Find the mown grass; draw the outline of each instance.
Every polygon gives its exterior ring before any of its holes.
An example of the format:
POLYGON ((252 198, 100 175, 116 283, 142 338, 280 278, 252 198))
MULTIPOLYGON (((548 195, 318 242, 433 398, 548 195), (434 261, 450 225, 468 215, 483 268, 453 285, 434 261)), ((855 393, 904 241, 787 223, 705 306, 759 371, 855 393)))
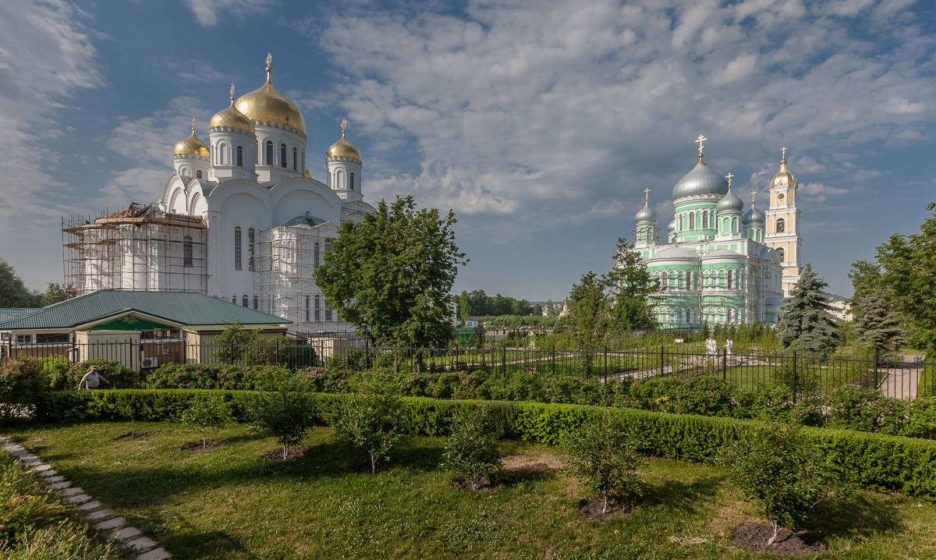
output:
MULTIPOLYGON (((278 447, 275 441, 237 426, 222 430, 223 446, 205 451, 183 452, 178 447, 198 436, 172 423, 104 423, 71 426, 26 428, 12 434, 70 478, 166 546, 178 558, 202 559, 293 558, 644 558, 672 559, 763 558, 734 545, 729 536, 733 526, 756 515, 716 467, 652 458, 642 472, 649 485, 644 503, 630 515, 599 522, 580 517, 576 504, 589 493, 561 469, 562 457, 554 449, 511 442, 501 443, 507 466, 502 482, 495 490, 469 494, 453 489, 450 474, 439 470, 443 439, 410 438, 394 454, 390 465, 376 475, 363 474, 366 458, 333 441, 331 430, 319 427, 308 434, 306 457, 283 463, 266 463, 261 455, 278 447), (145 438, 114 440, 118 435, 132 431, 150 432, 145 438)), ((829 559, 936 558, 936 506, 917 502, 904 496, 859 492, 849 503, 820 513, 817 528, 830 545, 829 559)))

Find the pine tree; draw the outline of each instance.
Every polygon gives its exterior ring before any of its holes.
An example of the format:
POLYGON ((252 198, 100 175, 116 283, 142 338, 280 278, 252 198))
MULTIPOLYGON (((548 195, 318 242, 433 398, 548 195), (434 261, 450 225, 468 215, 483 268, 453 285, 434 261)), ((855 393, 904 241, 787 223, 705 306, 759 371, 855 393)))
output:
POLYGON ((615 256, 615 265, 607 275, 606 280, 612 293, 611 314, 611 328, 619 332, 653 328, 656 323, 648 295, 658 290, 658 283, 648 271, 639 253, 633 250, 633 246, 623 239, 619 239, 615 256))
POLYGON ((811 354, 825 353, 834 348, 838 341, 838 332, 836 322, 828 312, 830 298, 824 290, 827 286, 826 282, 812 270, 811 265, 807 264, 803 269, 799 279, 783 309, 779 326, 779 339, 784 348, 811 354))
POLYGON ((867 296, 861 300, 860 305, 863 313, 855 326, 862 340, 870 347, 880 354, 887 354, 895 352, 904 343, 903 334, 897 314, 888 308, 883 298, 876 296, 867 296))

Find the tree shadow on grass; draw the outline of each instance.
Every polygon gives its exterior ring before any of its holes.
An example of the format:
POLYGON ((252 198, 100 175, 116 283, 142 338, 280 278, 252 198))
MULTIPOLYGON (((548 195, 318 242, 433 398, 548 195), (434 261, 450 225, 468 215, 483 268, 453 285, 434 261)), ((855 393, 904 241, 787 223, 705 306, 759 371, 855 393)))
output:
POLYGON ((893 503, 894 497, 857 490, 848 493, 835 500, 825 504, 809 517, 804 525, 822 541, 832 537, 841 537, 850 540, 864 539, 880 533, 894 533, 902 530, 902 525, 896 508, 893 503))
POLYGON ((667 479, 659 483, 649 483, 645 485, 642 503, 647 506, 658 505, 691 513, 695 512, 705 503, 714 496, 725 479, 723 476, 713 476, 699 479, 689 483, 667 479))
POLYGON ((173 532, 162 539, 161 544, 178 554, 185 553, 198 553, 196 557, 201 558, 208 555, 218 558, 230 558, 233 554, 248 552, 240 540, 223 531, 189 532, 179 531, 181 532, 173 532))

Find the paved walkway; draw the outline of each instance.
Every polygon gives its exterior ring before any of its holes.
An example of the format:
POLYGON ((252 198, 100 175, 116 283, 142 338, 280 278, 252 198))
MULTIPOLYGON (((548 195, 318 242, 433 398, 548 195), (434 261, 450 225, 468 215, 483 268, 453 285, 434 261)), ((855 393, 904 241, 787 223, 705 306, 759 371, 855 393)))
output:
POLYGON ((151 539, 142 534, 140 530, 128 524, 124 518, 118 516, 104 505, 95 500, 82 489, 73 485, 65 478, 13 439, 0 435, 0 447, 20 460, 25 466, 44 479, 47 486, 75 505, 78 512, 88 523, 98 530, 106 533, 109 538, 120 543, 138 554, 137 560, 163 560, 171 558, 171 554, 151 539))
POLYGON ((889 369, 886 375, 879 384, 879 388, 885 396, 889 397, 909 400, 917 398, 918 392, 919 380, 923 370, 922 356, 910 355, 902 355, 902 367, 889 369))

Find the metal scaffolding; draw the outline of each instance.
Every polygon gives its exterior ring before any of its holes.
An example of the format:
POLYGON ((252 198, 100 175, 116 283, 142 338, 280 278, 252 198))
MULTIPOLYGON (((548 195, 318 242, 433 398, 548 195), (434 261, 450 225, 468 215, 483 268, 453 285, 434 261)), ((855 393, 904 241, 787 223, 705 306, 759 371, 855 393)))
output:
POLYGON ((102 289, 161 291, 207 292, 207 229, 203 218, 161 212, 155 205, 131 204, 128 209, 115 212, 104 212, 95 216, 74 215, 62 218, 64 280, 66 288, 78 295, 102 289))

